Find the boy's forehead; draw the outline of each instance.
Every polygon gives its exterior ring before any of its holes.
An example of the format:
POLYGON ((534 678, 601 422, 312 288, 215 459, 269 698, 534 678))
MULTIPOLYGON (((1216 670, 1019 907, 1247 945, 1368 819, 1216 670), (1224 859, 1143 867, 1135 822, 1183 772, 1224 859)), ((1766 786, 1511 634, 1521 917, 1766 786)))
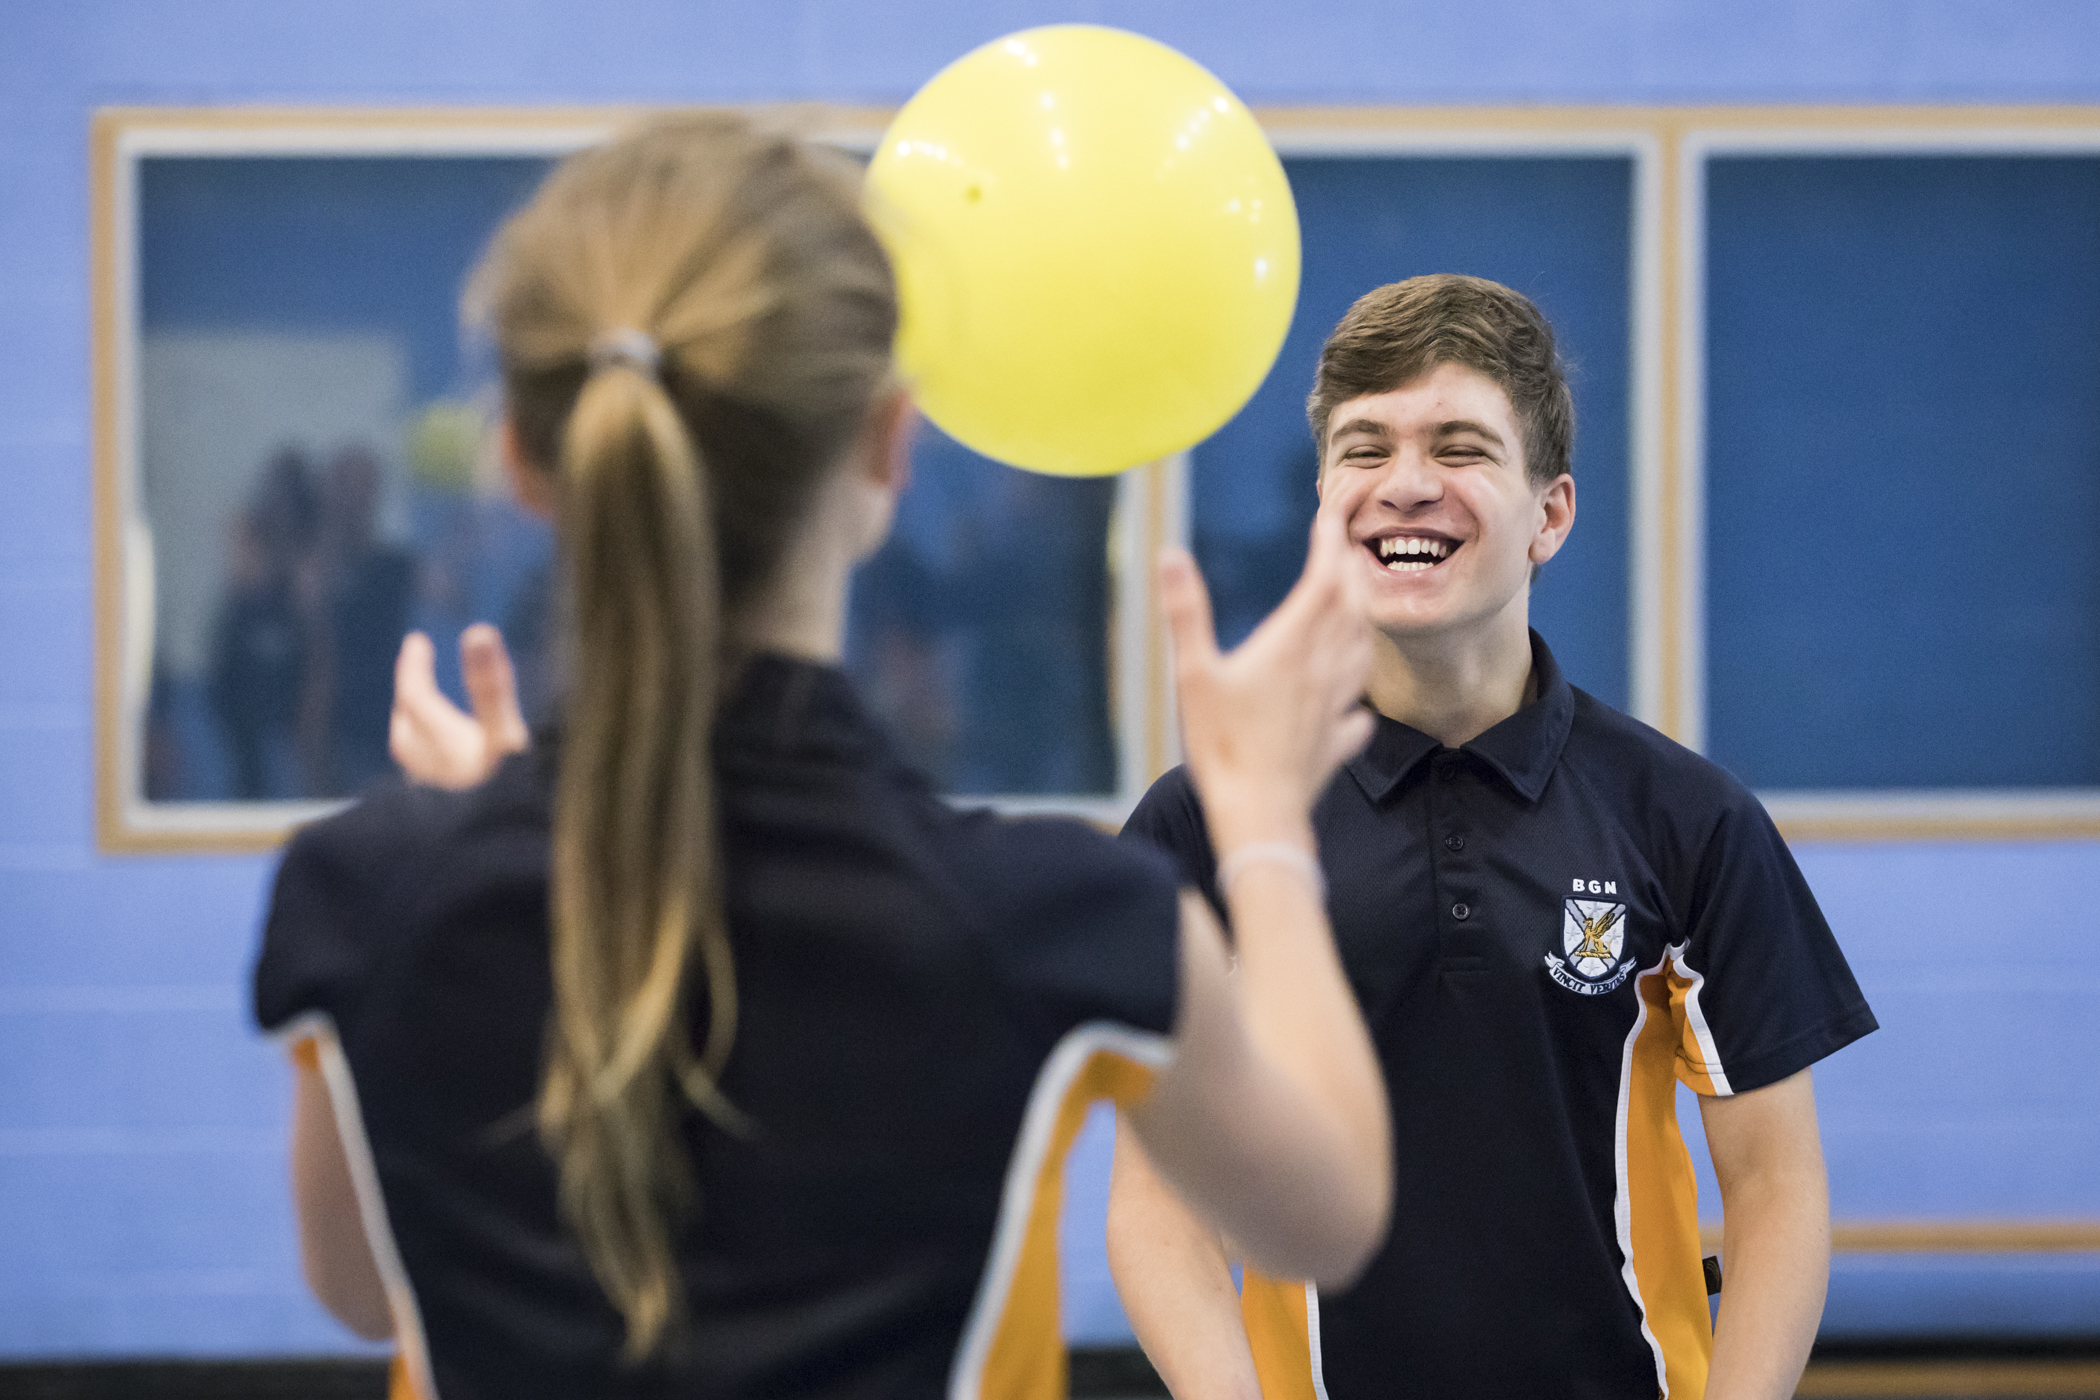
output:
POLYGON ((1512 430, 1516 427, 1516 413, 1506 392, 1493 378, 1466 365, 1441 363, 1392 388, 1346 400, 1334 407, 1327 421, 1328 443, 1349 431, 1376 433, 1413 432, 1448 421, 1473 420, 1512 430))

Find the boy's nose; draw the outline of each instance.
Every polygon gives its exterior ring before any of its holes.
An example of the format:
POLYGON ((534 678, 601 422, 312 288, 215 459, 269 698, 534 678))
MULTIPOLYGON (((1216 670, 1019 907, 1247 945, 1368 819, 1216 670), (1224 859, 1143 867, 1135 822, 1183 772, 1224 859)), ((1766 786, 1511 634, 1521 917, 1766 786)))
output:
POLYGON ((1404 447, 1395 453, 1381 474, 1374 489, 1377 497, 1384 504, 1401 509, 1426 501, 1434 501, 1441 497, 1443 482, 1434 462, 1425 454, 1411 447, 1404 447))

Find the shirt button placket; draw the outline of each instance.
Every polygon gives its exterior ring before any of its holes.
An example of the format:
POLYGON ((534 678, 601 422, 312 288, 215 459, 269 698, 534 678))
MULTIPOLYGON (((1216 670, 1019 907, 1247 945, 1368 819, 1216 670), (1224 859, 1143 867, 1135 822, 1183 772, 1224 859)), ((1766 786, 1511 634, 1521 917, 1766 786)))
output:
POLYGON ((1441 845, 1445 854, 1436 858, 1444 919, 1444 949, 1447 955, 1467 945, 1458 941, 1462 926, 1470 920, 1474 909, 1464 896, 1470 893, 1463 856, 1467 843, 1464 833, 1457 828, 1462 818, 1463 805, 1460 799, 1459 771, 1463 761, 1457 754, 1446 753, 1435 758, 1434 778, 1436 786, 1432 801, 1432 830, 1442 830, 1441 845))

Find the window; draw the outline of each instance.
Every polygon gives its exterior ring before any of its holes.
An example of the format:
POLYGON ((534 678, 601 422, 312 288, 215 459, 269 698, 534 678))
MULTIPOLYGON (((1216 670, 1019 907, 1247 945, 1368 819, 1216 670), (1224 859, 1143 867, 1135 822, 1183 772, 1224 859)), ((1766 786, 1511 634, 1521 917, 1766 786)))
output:
POLYGON ((2089 156, 1715 156, 1707 170, 1708 749, 1712 756, 1763 789, 2059 788, 2100 786, 2100 244, 2100 160, 2089 156))
MULTIPOLYGON (((97 126, 100 549, 107 564, 99 617, 101 834, 110 849, 232 848, 268 844, 386 771, 394 653, 411 627, 432 634, 442 684, 460 699, 456 639, 471 621, 498 622, 516 655, 529 716, 555 708, 552 531, 510 501, 489 429, 499 400, 489 348, 462 339, 456 306, 466 275, 502 218, 527 199, 555 158, 610 131, 611 118, 483 114, 421 127, 413 115, 319 113, 287 116, 109 113, 97 126)), ((925 428, 892 541, 854 580, 846 662, 907 756, 957 796, 1115 819, 1166 760, 1168 729, 1148 610, 1150 555, 1167 524, 1172 464, 1096 481, 1052 480, 989 463, 925 428)))

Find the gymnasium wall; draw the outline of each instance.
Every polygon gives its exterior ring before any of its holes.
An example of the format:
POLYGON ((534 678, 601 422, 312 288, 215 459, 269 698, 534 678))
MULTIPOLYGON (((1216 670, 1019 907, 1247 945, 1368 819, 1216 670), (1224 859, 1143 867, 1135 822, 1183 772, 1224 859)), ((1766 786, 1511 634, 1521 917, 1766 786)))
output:
MULTIPOLYGON (((2100 13, 2074 0, 2006 6, 2002 0, 1576 5, 1544 0, 1303 5, 1177 4, 694 3, 684 0, 561 6, 378 0, 290 5, 249 0, 33 3, 11 7, 0 46, 0 863, 0 1355, 297 1353, 351 1347, 300 1286, 284 1178, 285 1069, 247 1027, 244 986, 272 861, 264 857, 112 858, 96 853, 92 824, 87 131, 94 107, 124 104, 696 102, 802 98, 890 104, 974 43, 1028 24, 1074 18, 1130 26, 1185 49, 1255 103, 2100 102, 2100 13)), ((2086 1064, 2095 1052, 2100 844, 1805 845, 1798 852, 1885 1027, 1817 1072, 1837 1211, 1843 1219, 2100 1219, 2100 1105, 2086 1064)), ((2100 1331, 2100 1266, 2093 1255, 1845 1255, 1840 1258, 1827 1329, 1854 1333, 2100 1331)), ((1069 1323, 1077 1336, 1107 1341, 1122 1330, 1097 1246, 1101 1136, 1092 1135, 1075 1195, 1069 1323)))

